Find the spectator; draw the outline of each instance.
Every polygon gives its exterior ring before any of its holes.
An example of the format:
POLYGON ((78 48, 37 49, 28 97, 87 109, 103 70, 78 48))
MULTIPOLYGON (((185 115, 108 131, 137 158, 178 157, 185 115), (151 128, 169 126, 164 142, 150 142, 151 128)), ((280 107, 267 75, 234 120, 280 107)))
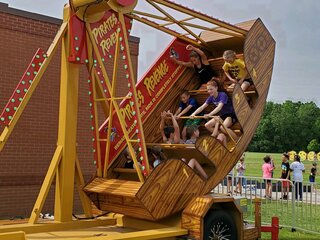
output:
POLYGON ((245 155, 241 156, 240 160, 237 164, 236 166, 237 176, 238 177, 237 180, 237 185, 235 191, 235 193, 240 193, 241 196, 242 194, 242 187, 245 179, 243 178, 246 168, 246 166, 244 162, 244 156, 245 155))
POLYGON ((282 155, 281 174, 281 179, 284 179, 284 181, 282 181, 282 199, 287 200, 288 198, 289 189, 290 173, 289 155, 287 153, 283 153, 282 155))
POLYGON ((317 172, 317 163, 314 162, 312 165, 313 165, 310 171, 309 181, 312 185, 313 183, 313 187, 315 190, 315 184, 314 186, 315 180, 315 179, 317 172))
POLYGON ((227 179, 227 191, 229 196, 231 196, 233 191, 232 192, 233 187, 234 171, 233 167, 229 173, 228 172, 227 179))
POLYGON ((265 180, 266 188, 265 193, 265 197, 271 200, 272 196, 271 180, 272 176, 273 168, 271 164, 271 157, 267 155, 267 156, 264 157, 264 162, 266 162, 262 165, 263 177, 265 180))
POLYGON ((298 199, 298 192, 299 194, 299 200, 302 201, 302 196, 303 188, 302 184, 303 180, 303 174, 301 173, 305 172, 305 168, 303 163, 300 162, 300 156, 295 154, 294 161, 290 166, 290 169, 293 173, 293 181, 295 188, 295 199, 298 199))

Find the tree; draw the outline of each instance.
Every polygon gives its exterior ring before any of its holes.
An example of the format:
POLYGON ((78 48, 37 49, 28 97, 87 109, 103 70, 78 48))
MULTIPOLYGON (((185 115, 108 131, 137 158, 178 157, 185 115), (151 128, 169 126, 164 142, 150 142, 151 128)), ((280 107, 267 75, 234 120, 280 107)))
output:
POLYGON ((256 132, 248 148, 249 151, 270 152, 281 152, 293 150, 299 151, 302 150, 306 151, 309 143, 313 139, 320 139, 320 110, 314 102, 303 103, 299 102, 286 101, 280 105, 279 103, 267 102, 265 106, 264 113, 256 130, 256 132))
POLYGON ((312 139, 309 143, 307 147, 308 151, 310 151, 319 152, 320 150, 320 145, 316 139, 312 139))

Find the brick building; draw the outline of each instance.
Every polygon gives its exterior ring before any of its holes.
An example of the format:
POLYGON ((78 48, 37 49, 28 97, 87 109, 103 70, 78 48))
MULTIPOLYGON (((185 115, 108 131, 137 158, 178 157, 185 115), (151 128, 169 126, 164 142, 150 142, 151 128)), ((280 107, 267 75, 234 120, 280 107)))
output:
MULTIPOLYGON (((14 130, 0 155, 0 219, 18 216, 29 217, 56 146, 58 125, 60 72, 60 47, 48 68, 14 130)), ((13 91, 38 48, 47 49, 51 43, 62 21, 58 19, 11 8, 6 4, 0 2, 0 112, 4 108, 13 91)), ((84 66, 81 71, 79 88, 78 139, 78 153, 83 173, 86 179, 90 178, 95 172, 93 161, 90 124, 90 113, 88 105, 89 101, 87 79, 87 71, 84 66)), ((139 39, 135 37, 130 37, 132 60, 136 70, 139 47, 139 39)), ((53 212, 54 189, 52 188, 47 199, 43 212, 53 212)), ((117 90, 118 96, 125 96, 127 86, 121 86, 121 81, 117 90)), ((75 212, 81 209, 77 194, 76 193, 75 212)), ((120 72, 120 77, 125 74, 120 72)))

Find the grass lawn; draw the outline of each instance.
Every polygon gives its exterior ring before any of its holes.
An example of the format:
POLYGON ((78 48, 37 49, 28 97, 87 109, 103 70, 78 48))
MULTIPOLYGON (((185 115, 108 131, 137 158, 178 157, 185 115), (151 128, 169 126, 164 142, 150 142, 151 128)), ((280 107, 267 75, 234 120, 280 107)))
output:
MULTIPOLYGON (((291 229, 286 228, 282 228, 279 232, 279 239, 282 240, 301 240, 299 239, 308 240, 319 240, 319 235, 314 234, 314 235, 302 232, 301 231, 291 232, 291 229)), ((262 233, 262 239, 264 240, 271 239, 271 233, 262 233)))
MULTIPOLYGON (((247 176, 262 177, 262 172, 261 167, 264 162, 262 158, 266 155, 271 155, 274 161, 276 168, 274 172, 274 178, 280 178, 281 174, 281 154, 273 153, 255 153, 247 152, 245 157, 246 169, 245 175, 247 176)), ((291 205, 284 205, 286 209, 282 212, 276 201, 272 201, 267 204, 262 204, 262 222, 270 222, 272 216, 278 216, 281 224, 281 218, 284 221, 291 217, 291 205)), ((300 204, 300 206, 296 207, 296 222, 298 226, 301 225, 310 223, 311 224, 316 224, 312 226, 320 226, 320 205, 312 207, 312 211, 316 210, 317 214, 316 217, 308 218, 307 223, 300 221, 306 221, 304 216, 301 220, 298 216, 303 216, 308 213, 308 204, 300 204)), ((288 239, 320 239, 320 235, 307 233, 298 230, 295 232, 291 232, 291 228, 282 228, 280 230, 279 239, 287 240, 288 239)), ((304 174, 304 181, 308 182, 309 180, 310 169, 312 166, 312 162, 306 160, 302 162, 305 166, 306 171, 304 174)), ((271 233, 262 233, 262 239, 271 239, 271 233)), ((316 177, 316 182, 320 185, 320 177, 316 177)), ((245 219, 254 220, 250 215, 245 219)), ((250 208, 250 205, 247 207, 250 208)))
MULTIPOLYGON (((316 234, 312 234, 297 230, 296 232, 292 232, 290 227, 292 222, 292 211, 291 204, 287 204, 287 202, 280 204, 276 201, 263 200, 262 201, 261 217, 262 223, 270 222, 272 217, 275 216, 279 217, 280 224, 287 226, 280 229, 279 235, 279 239, 320 239, 320 235, 316 234)), ((310 208, 310 204, 301 203, 297 203, 295 210, 296 211, 295 215, 296 217, 295 221, 297 226, 301 226, 307 229, 313 229, 313 231, 317 231, 320 221, 320 205, 310 208), (308 218, 308 214, 312 214, 312 220, 308 218)), ((250 222, 254 221, 253 211, 254 213, 254 205, 251 205, 249 200, 248 205, 248 210, 247 217, 245 213, 245 219, 250 222)), ((262 239, 270 239, 271 233, 262 233, 262 239)))

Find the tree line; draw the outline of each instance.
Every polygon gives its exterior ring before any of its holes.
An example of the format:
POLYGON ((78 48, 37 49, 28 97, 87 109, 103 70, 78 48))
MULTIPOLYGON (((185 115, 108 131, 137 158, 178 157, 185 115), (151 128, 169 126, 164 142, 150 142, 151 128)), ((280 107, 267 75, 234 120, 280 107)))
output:
POLYGON ((279 153, 293 150, 297 151, 311 151, 320 152, 320 108, 313 102, 309 102, 305 103, 299 102, 286 101, 282 103, 267 102, 264 111, 264 113, 254 136, 247 150, 254 152, 277 152, 279 153))

